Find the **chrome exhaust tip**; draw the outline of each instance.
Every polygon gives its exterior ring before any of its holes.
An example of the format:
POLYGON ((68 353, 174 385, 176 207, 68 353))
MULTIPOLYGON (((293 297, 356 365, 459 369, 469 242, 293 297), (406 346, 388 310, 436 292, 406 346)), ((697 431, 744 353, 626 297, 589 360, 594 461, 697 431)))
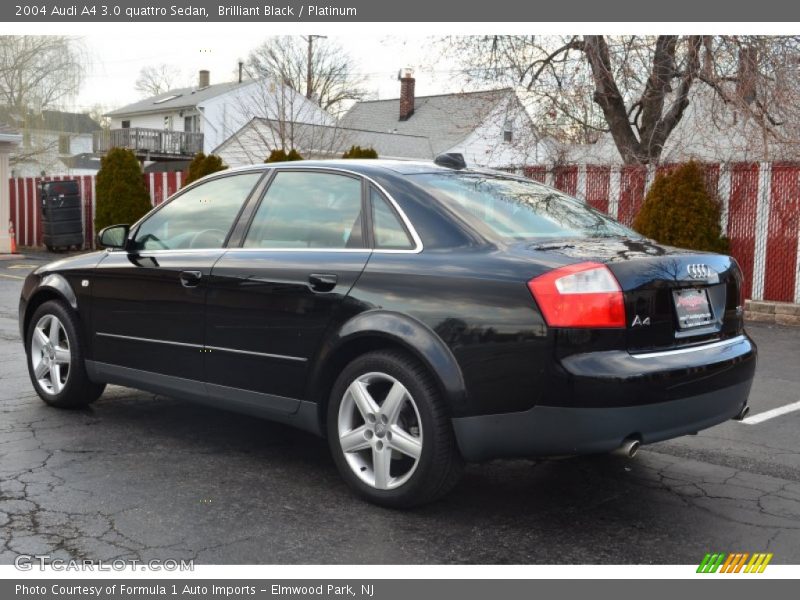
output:
POLYGON ((749 405, 745 405, 737 415, 733 417, 734 420, 741 421, 745 419, 749 413, 750 409, 749 405))
POLYGON ((612 455, 613 454, 627 458, 631 459, 635 457, 638 452, 639 448, 641 444, 639 440, 635 439, 626 439, 618 448, 612 451, 612 455))

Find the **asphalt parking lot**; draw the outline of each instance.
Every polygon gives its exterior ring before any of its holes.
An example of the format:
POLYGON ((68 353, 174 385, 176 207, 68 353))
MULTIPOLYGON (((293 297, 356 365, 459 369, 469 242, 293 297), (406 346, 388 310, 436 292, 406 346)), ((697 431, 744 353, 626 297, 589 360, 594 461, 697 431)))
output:
MULTIPOLYGON (((282 426, 142 392, 112 386, 88 411, 60 411, 41 403, 29 381, 17 324, 17 302, 23 276, 42 260, 39 256, 0 261, 0 564, 11 563, 18 554, 45 554, 61 558, 193 559, 200 564, 307 563, 591 563, 698 564, 706 552, 773 552, 773 563, 800 563, 800 410, 754 424, 728 422, 700 434, 646 447, 633 461, 610 456, 545 461, 513 460, 469 466, 461 483, 450 496, 436 504, 405 513, 381 509, 354 499, 338 476, 324 441, 282 426)), ((752 415, 800 401, 800 329, 752 324, 748 329, 759 345, 760 361, 751 399, 752 415)))

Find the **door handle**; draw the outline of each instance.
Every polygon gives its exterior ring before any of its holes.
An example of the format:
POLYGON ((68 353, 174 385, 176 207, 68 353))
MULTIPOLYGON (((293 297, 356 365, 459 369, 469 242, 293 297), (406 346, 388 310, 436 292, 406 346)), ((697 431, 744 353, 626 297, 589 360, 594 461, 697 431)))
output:
POLYGON ((180 277, 181 285, 187 288, 194 287, 198 286, 200 282, 203 274, 199 271, 184 271, 180 273, 180 277))
POLYGON ((313 291, 324 292, 331 291, 336 286, 338 279, 337 275, 333 274, 309 274, 308 281, 313 291))

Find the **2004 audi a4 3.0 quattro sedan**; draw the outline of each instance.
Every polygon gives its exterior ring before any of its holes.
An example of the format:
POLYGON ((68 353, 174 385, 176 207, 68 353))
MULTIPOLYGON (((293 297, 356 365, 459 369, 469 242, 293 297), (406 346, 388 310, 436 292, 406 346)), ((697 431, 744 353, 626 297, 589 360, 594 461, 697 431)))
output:
POLYGON ((390 161, 307 161, 223 171, 188 186, 133 225, 116 225, 98 234, 104 251, 64 259, 39 268, 25 280, 20 305, 20 325, 33 386, 44 401, 58 407, 86 406, 100 396, 106 384, 117 384, 246 412, 326 436, 341 475, 361 496, 388 506, 410 506, 440 497, 456 483, 464 462, 500 457, 570 455, 621 451, 632 455, 640 445, 692 433, 746 413, 757 350, 743 329, 742 273, 732 257, 669 248, 644 238, 582 202, 546 186, 507 174, 466 168, 458 155, 445 155, 433 163, 390 161))

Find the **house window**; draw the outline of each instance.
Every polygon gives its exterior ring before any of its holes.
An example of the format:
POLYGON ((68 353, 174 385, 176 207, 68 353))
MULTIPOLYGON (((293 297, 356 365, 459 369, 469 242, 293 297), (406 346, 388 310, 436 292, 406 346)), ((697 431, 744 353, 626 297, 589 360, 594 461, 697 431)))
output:
POLYGON ((59 135, 58 141, 59 147, 59 154, 68 154, 71 152, 70 135, 59 135))
POLYGON ((503 141, 509 143, 513 141, 513 128, 511 120, 507 120, 504 125, 503 132, 503 141))
POLYGON ((173 117, 171 116, 164 116, 164 129, 170 131, 172 131, 173 127, 173 117))
POLYGON ((121 128, 124 129, 129 129, 131 124, 130 120, 124 120, 122 121, 121 122, 121 128))
POLYGON ((199 116, 195 115, 184 117, 184 132, 199 132, 198 124, 199 125, 198 121, 198 117, 199 116))

